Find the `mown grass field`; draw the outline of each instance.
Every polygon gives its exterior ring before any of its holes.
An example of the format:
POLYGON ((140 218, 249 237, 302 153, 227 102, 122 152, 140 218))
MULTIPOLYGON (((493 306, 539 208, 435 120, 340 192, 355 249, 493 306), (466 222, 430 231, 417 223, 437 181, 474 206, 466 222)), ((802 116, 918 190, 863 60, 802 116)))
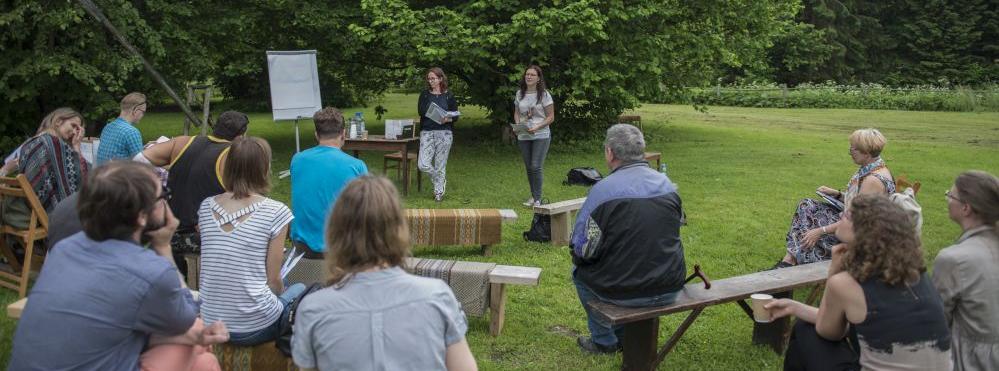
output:
MULTIPOLYGON (((856 128, 877 127, 890 140, 883 155, 895 175, 905 174, 923 183, 919 198, 924 214, 923 239, 927 264, 959 234, 959 228, 948 220, 944 194, 957 174, 966 169, 980 169, 999 174, 999 113, 959 113, 818 109, 766 109, 711 107, 706 115, 686 106, 646 104, 635 112, 643 117, 649 150, 662 151, 672 179, 679 184, 689 223, 682 231, 688 266, 699 263, 713 279, 754 272, 770 266, 783 255, 784 237, 793 208, 801 198, 813 196, 819 184, 841 189, 856 169, 848 155, 848 135, 856 128)), ((568 276, 571 264, 567 248, 524 242, 520 233, 528 229, 532 214, 519 203, 530 196, 518 148, 500 142, 498 128, 488 125, 483 112, 473 107, 461 107, 466 117, 459 122, 448 166, 448 193, 442 205, 435 204, 428 186, 420 194, 413 189, 405 201, 407 207, 444 208, 514 208, 521 216, 515 223, 504 225, 503 243, 493 248, 494 255, 484 259, 475 248, 415 248, 414 255, 541 267, 544 271, 539 287, 513 286, 508 292, 506 327, 500 338, 489 337, 487 318, 471 318, 467 337, 481 369, 487 370, 525 369, 544 370, 561 369, 610 370, 620 368, 620 355, 594 356, 582 354, 575 345, 575 335, 587 333, 584 314, 568 276)), ((660 368, 678 370, 779 370, 783 359, 767 349, 750 344, 752 324, 736 305, 707 308, 660 368)), ((585 196, 587 188, 562 186, 561 182, 571 167, 592 166, 607 174, 599 139, 566 145, 554 143, 545 165, 545 198, 555 201, 585 196)), ((250 134, 266 138, 274 148, 272 198, 289 202, 289 183, 276 177, 277 171, 287 169, 295 145, 291 123, 273 123, 269 113, 252 113, 250 134)), ((174 113, 152 113, 140 125, 145 140, 180 134, 182 115, 174 113)), ((381 104, 388 108, 387 118, 414 117, 416 95, 388 95, 381 104)), ((0 317, 0 364, 7 364, 16 323, 0 317)), ((660 333, 663 338, 681 323, 683 315, 664 317, 660 333)), ((381 172, 381 154, 362 155, 372 172, 381 172)), ((311 123, 302 124, 303 147, 314 146, 311 123)), ((364 109, 372 134, 384 130, 374 119, 373 107, 364 109)), ((0 290, 0 303, 9 304, 17 296, 8 290, 0 290)), ((552 128, 556 137, 562 130, 557 119, 552 128)))

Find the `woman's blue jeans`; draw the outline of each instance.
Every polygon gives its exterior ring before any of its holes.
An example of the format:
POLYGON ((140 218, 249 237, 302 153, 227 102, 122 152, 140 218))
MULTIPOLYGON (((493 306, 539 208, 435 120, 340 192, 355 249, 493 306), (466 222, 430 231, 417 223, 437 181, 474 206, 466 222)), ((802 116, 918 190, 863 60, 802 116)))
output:
POLYGON ((277 339, 280 335, 282 324, 287 321, 291 302, 300 296, 306 290, 306 286, 301 283, 296 283, 288 287, 278 298, 283 306, 283 310, 279 319, 272 324, 266 327, 256 331, 241 333, 231 332, 229 343, 240 346, 251 346, 260 344, 277 339))

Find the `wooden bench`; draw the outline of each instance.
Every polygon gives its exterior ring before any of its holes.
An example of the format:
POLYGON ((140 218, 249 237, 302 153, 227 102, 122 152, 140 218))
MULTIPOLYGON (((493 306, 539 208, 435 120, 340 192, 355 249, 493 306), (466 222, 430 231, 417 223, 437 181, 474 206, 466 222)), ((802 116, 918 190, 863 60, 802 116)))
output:
MULTIPOLYGON (((814 286, 807 302, 815 302, 826 279, 830 261, 816 263, 760 272, 713 281, 708 290, 700 283, 687 284, 677 297, 674 303, 668 306, 639 308, 623 307, 599 301, 592 301, 588 303, 592 310, 603 322, 613 325, 623 325, 624 329, 622 370, 655 370, 705 308, 715 305, 736 302, 746 312, 751 322, 753 317, 751 308, 745 301, 751 294, 782 292, 805 286, 814 286), (661 349, 657 349, 659 317, 670 314, 691 311, 686 318, 661 349)), ((782 328, 780 341, 784 342, 790 333, 782 328)), ((789 330, 788 319, 784 319, 783 327, 789 330)))
MULTIPOLYGON (((500 335, 504 324, 505 318, 506 284, 537 286, 540 282, 541 268, 503 265, 496 265, 487 270, 488 278, 488 286, 484 287, 487 291, 478 294, 484 295, 487 302, 490 321, 490 334, 495 337, 500 335)), ((420 274, 412 272, 419 261, 452 262, 439 260, 415 258, 406 258, 405 269, 415 274, 420 274)), ((461 298, 461 293, 455 292, 456 297, 461 298)), ((484 266, 490 263, 479 263, 484 266)), ((465 309, 466 314, 471 313, 465 309)), ((437 278, 430 275, 428 277, 437 278)))
POLYGON ((557 246, 568 245, 570 240, 575 212, 581 208, 586 198, 584 197, 575 199, 537 206, 534 207, 534 212, 540 214, 551 216, 551 244, 557 246))

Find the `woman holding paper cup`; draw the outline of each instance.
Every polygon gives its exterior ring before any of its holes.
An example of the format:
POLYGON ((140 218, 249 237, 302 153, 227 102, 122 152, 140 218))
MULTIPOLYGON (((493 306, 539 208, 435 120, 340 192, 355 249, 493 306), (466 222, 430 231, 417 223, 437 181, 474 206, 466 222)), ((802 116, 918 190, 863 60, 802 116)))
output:
POLYGON ((887 370, 892 369, 919 370, 952 370, 950 331, 945 317, 941 299, 926 272, 920 240, 911 216, 885 196, 862 194, 853 199, 851 206, 844 214, 836 233, 837 238, 844 243, 834 247, 824 294, 819 309, 790 299, 777 299, 764 306, 774 319, 792 315, 798 317, 785 357, 784 370, 843 369, 887 370), (851 337, 852 347, 844 340, 851 337))
POLYGON ((433 184, 435 202, 441 202, 446 189, 446 165, 450 149, 453 142, 453 125, 458 119, 457 103, 453 95, 448 89, 447 77, 440 67, 432 67, 426 72, 427 89, 421 92, 418 101, 418 112, 420 116, 420 148, 418 160, 418 169, 428 174, 433 184))
POLYGON ((514 98, 514 128, 518 138, 518 142, 526 169, 531 195, 524 205, 530 207, 540 205, 542 198, 543 172, 543 164, 549 148, 551 139, 550 125, 554 119, 554 110, 553 99, 546 86, 541 68, 536 65, 531 65, 525 70, 514 98))

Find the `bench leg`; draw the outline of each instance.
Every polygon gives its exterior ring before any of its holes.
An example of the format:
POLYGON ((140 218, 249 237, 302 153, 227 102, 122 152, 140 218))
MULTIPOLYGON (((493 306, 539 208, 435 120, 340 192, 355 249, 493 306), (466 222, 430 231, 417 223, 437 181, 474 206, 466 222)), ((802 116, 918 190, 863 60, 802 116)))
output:
POLYGON ((668 353, 672 350, 696 319, 702 312, 705 308, 697 308, 692 310, 685 320, 681 324, 667 342, 657 356, 655 363, 651 366, 657 367, 665 358, 668 353))
POLYGON ((658 339, 659 317, 639 321, 625 324, 624 329, 622 370, 632 371, 631 370, 639 371, 652 370, 657 357, 657 345, 658 339))
POLYGON ((499 336, 503 327, 504 322, 506 294, 504 284, 490 284, 490 335, 494 337, 499 336))
POLYGON ((554 246, 564 246, 569 244, 572 225, 571 227, 571 213, 569 212, 568 212, 551 215, 551 244, 554 246))

